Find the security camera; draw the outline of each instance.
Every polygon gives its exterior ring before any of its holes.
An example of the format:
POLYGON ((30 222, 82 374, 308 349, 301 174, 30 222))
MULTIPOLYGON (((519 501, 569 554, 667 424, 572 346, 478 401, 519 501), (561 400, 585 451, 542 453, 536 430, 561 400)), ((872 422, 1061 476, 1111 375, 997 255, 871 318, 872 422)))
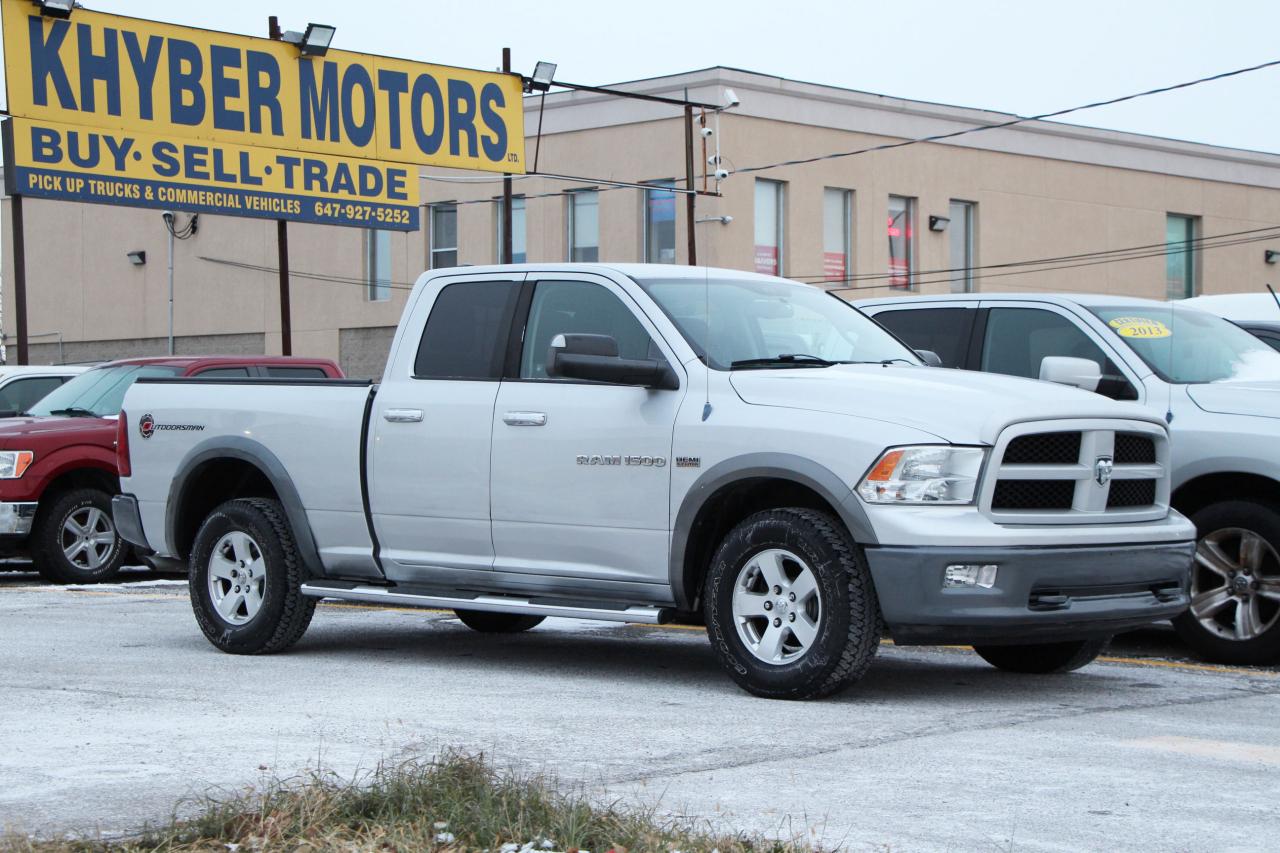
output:
POLYGON ((714 177, 716 181, 723 181, 729 177, 729 171, 723 168, 715 169, 714 177))
POLYGON ((711 138, 714 134, 714 130, 709 127, 702 127, 700 133, 705 138, 711 138))
POLYGON ((733 89, 725 88, 723 95, 723 100, 726 108, 731 108, 739 105, 740 101, 733 89))

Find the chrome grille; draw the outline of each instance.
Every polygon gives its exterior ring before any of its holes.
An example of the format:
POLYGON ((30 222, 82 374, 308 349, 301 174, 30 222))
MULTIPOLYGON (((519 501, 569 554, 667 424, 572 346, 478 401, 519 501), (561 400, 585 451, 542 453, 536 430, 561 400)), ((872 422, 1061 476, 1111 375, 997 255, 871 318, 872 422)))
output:
POLYGON ((1139 521, 1159 519, 1167 515, 1169 495, 1167 434, 1160 425, 1143 422, 1100 419, 1023 423, 1008 428, 997 440, 979 498, 980 508, 997 522, 1037 524, 1139 521))

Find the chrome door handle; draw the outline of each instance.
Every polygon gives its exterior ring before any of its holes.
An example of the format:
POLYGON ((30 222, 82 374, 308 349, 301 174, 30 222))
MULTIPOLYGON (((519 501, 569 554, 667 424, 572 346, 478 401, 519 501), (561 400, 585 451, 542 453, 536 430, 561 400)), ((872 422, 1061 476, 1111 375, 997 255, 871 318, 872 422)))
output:
POLYGON ((383 411, 383 417, 386 421, 396 423, 407 423, 422 422, 424 414, 421 409, 402 409, 390 408, 383 411))
POLYGON ((503 420, 507 425, 516 426, 544 426, 547 422, 547 414, 538 412, 508 412, 503 415, 503 420))

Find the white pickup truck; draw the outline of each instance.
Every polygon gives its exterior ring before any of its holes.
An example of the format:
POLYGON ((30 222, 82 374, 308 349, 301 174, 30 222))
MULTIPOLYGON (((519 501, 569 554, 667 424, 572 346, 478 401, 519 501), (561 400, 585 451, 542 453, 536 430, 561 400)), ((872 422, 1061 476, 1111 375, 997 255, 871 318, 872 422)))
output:
POLYGON ((122 491, 113 508, 119 531, 156 560, 187 564, 193 608, 206 638, 223 651, 247 654, 281 651, 302 637, 319 598, 455 609, 461 622, 480 631, 520 631, 552 615, 659 624, 681 611, 701 611, 716 654, 731 677, 751 693, 774 698, 817 698, 853 684, 866 670, 885 631, 898 643, 970 643, 990 664, 1017 672, 1064 672, 1092 661, 1115 632, 1176 616, 1186 608, 1195 528, 1169 507, 1168 438, 1158 415, 1085 392, 1026 380, 937 370, 848 304, 814 287, 744 272, 658 266, 558 264, 451 269, 424 274, 410 296, 381 382, 141 379, 126 396, 118 436, 122 491))

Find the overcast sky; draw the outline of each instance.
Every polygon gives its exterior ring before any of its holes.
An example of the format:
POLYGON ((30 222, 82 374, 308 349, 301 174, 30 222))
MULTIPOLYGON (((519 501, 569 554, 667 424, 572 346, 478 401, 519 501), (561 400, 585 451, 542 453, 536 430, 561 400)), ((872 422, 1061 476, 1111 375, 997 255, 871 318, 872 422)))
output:
MULTIPOLYGON (((503 45, 513 48, 516 69, 527 73, 538 58, 556 61, 562 80, 602 84, 720 65, 896 96, 1022 114, 1042 113, 1280 58, 1280 3, 1275 0, 1071 0, 1051 3, 1038 0, 881 0, 693 3, 688 0, 647 0, 625 3, 596 0, 484 0, 473 2, 268 0, 209 0, 175 3, 170 0, 86 0, 97 10, 254 35, 265 35, 267 13, 275 12, 286 29, 302 29, 309 20, 337 26, 336 47, 475 68, 496 68, 503 45)), ((1280 152, 1280 67, 1071 117, 1077 123, 1242 148, 1280 152)))

